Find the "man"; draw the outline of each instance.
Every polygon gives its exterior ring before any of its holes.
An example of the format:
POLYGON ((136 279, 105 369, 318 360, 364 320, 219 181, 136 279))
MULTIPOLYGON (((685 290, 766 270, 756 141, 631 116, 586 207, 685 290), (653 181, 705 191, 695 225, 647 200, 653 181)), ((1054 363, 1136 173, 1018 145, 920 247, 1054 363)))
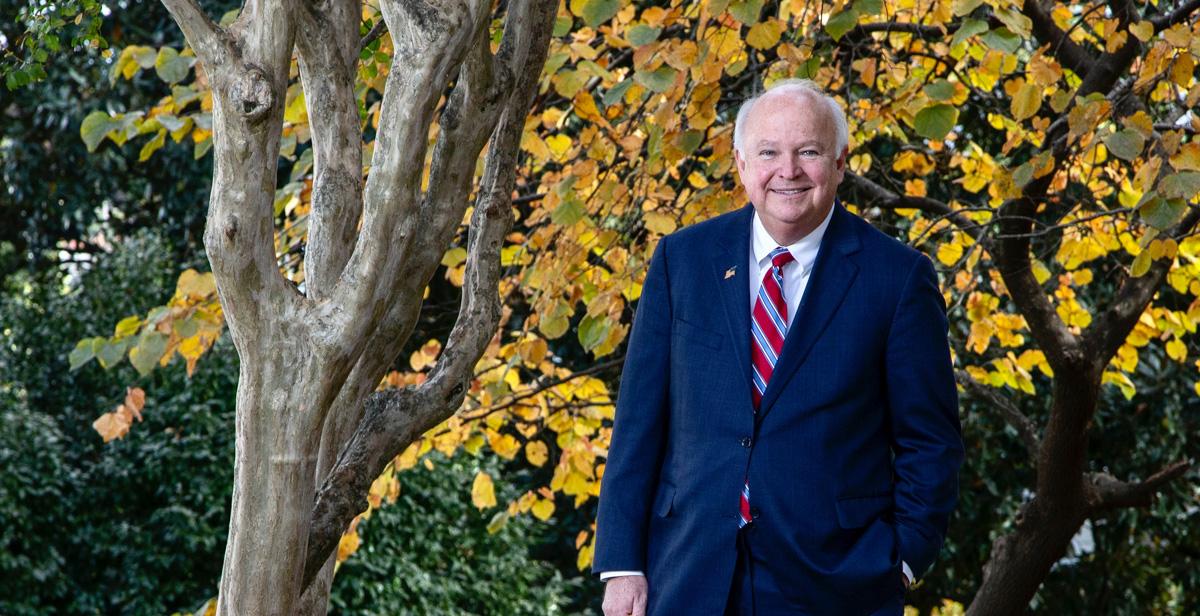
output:
POLYGON ((788 81, 743 104, 734 135, 736 167, 752 205, 679 231, 660 241, 647 273, 629 345, 600 499, 594 568, 606 582, 605 615, 681 615, 902 614, 904 588, 933 564, 957 495, 957 472, 963 456, 943 300, 929 259, 881 233, 837 204, 834 197, 845 170, 848 137, 841 107, 810 81, 788 81))

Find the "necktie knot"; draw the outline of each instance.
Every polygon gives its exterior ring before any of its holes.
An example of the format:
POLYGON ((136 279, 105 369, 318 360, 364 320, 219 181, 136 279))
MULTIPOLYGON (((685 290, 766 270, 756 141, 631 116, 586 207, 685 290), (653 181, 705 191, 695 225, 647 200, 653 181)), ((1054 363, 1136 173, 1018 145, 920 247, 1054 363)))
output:
POLYGON ((777 247, 768 255, 771 257, 772 265, 776 268, 781 268, 795 259, 787 248, 781 247, 777 247))

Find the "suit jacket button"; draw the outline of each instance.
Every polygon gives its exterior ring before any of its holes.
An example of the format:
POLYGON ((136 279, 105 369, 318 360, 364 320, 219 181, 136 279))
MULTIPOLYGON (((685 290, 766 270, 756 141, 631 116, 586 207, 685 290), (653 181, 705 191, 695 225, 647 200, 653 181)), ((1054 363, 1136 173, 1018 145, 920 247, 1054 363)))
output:
POLYGON ((752 444, 752 439, 749 437, 743 437, 740 442, 741 445, 746 448, 750 448, 752 444))

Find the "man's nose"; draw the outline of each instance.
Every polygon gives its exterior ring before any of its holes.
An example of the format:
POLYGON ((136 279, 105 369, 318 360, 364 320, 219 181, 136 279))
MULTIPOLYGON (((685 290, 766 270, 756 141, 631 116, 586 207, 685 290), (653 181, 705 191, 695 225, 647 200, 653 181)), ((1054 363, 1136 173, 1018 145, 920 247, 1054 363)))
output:
POLYGON ((790 179, 798 177, 802 174, 802 167, 800 159, 798 155, 793 153, 783 156, 781 163, 780 174, 784 177, 790 179))

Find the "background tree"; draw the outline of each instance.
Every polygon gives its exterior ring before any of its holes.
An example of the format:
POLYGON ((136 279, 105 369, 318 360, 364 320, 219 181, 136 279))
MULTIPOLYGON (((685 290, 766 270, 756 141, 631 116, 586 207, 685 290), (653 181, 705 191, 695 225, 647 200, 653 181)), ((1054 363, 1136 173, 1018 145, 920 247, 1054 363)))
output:
MULTIPOLYGON (((1190 605, 1182 590, 1198 583, 1186 571, 1195 537, 1185 531, 1193 484, 1170 481, 1186 475, 1198 447, 1187 431, 1195 422, 1178 407, 1197 389, 1186 366, 1200 309, 1196 237, 1199 145, 1195 143, 1197 4, 988 2, 668 2, 640 5, 601 0, 575 0, 560 9, 536 108, 525 127, 515 209, 519 227, 500 250, 504 332, 475 370, 464 409, 408 447, 387 472, 410 467, 429 451, 488 448, 505 459, 521 453, 535 467, 556 459, 549 485, 528 490, 496 515, 497 524, 520 512, 552 516, 560 494, 581 507, 597 494, 612 408, 608 386, 594 377, 615 365, 648 255, 660 235, 745 202, 731 174, 731 114, 740 101, 769 81, 788 76, 811 77, 835 92, 850 109, 853 148, 844 199, 859 213, 927 251, 942 265, 961 385, 971 398, 966 433, 980 459, 969 468, 963 512, 951 531, 949 557, 914 598, 926 605, 939 593, 973 601, 972 612, 1008 612, 1067 599, 1068 592, 1036 594, 1046 576, 1079 580, 1082 567, 1121 576, 1098 559, 1132 553, 1182 573, 1163 585, 1134 580, 1133 587, 1165 608, 1190 605), (1131 540, 1170 541, 1183 560, 1161 560, 1149 550, 1115 548, 1131 540), (1098 537, 1090 555, 1085 548, 1062 560, 1081 527, 1098 537), (1173 496, 1145 517, 1127 508, 1150 506, 1163 489, 1173 496), (988 521, 982 530, 962 528, 966 521, 988 521)), ((321 147, 304 79, 287 90, 282 143, 292 177, 274 192, 279 264, 291 279, 309 285, 322 196, 313 166, 321 147)), ((206 148, 213 109, 206 76, 199 73, 191 86, 140 116, 102 113, 82 129, 85 140, 147 135, 151 155, 169 136, 206 148)), ((177 354, 194 363, 213 330, 175 330, 171 312, 151 312, 112 338, 85 341, 75 352, 80 362, 124 339, 132 361, 149 369, 177 354)), ((369 150, 375 129, 387 126, 385 87, 396 42, 377 25, 377 12, 367 4, 357 95, 369 150)), ((118 55, 115 68, 130 77, 151 66, 177 67, 168 79, 184 79, 193 63, 186 50, 132 50, 118 55)), ((411 353, 408 369, 385 380, 384 386, 418 385, 436 380, 442 335, 411 353)), ((450 282, 463 285, 467 251, 460 236, 440 260, 450 282)), ((477 505, 492 507, 491 477, 480 473, 474 482, 477 505)), ((203 292, 181 298, 179 315, 212 298, 203 292)), ((1088 598, 1100 605, 1119 601, 1102 583, 1088 598)), ((590 561, 590 529, 579 536, 581 566, 590 561)))

